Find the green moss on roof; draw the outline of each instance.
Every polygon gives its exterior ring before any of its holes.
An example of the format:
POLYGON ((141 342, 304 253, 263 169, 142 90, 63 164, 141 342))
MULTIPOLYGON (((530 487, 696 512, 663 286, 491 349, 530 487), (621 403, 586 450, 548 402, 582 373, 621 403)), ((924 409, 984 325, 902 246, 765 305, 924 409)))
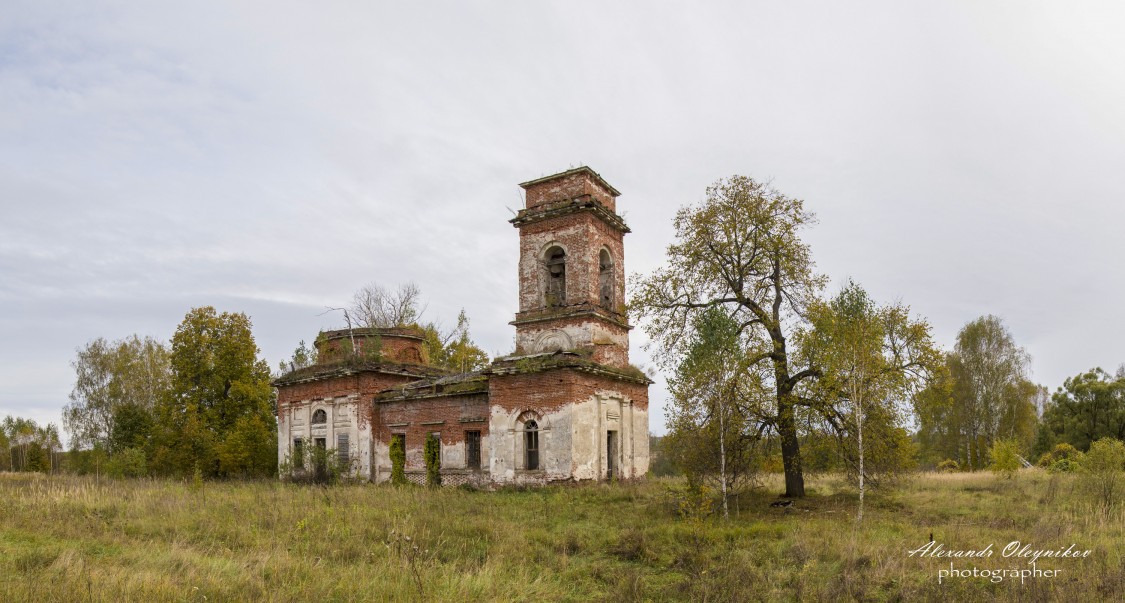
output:
POLYGON ((408 376, 416 376, 420 379, 449 375, 449 371, 437 367, 421 365, 372 360, 355 357, 350 357, 338 361, 321 364, 317 364, 292 371, 273 380, 272 384, 276 387, 284 386, 302 382, 314 381, 360 373, 370 372, 408 376))

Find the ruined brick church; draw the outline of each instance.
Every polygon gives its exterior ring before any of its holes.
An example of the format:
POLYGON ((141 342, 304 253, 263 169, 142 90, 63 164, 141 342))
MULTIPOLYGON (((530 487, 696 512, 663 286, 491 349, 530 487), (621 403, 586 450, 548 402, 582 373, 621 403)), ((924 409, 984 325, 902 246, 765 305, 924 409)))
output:
POLYGON ((429 364, 420 330, 412 328, 339 330, 319 334, 317 364, 290 372, 273 382, 278 391, 279 460, 301 457, 308 446, 334 450, 359 477, 378 482, 390 479, 392 464, 389 451, 392 440, 400 439, 406 450, 406 475, 415 483, 424 480, 423 443, 431 433, 440 438, 442 483, 500 484, 633 478, 645 475, 649 465, 648 378, 629 363, 629 325, 625 312, 623 236, 630 230, 616 211, 618 192, 589 167, 582 167, 523 183, 526 205, 510 222, 520 231, 519 310, 515 316, 516 348, 513 354, 498 358, 482 371, 456 375, 429 364))

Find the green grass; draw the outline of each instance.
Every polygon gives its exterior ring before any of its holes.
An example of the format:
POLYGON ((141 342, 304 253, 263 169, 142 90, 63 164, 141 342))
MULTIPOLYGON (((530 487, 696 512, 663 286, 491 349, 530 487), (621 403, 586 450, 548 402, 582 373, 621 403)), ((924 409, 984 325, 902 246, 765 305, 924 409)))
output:
POLYGON ((172 481, 110 481, 64 476, 0 475, 0 600, 85 601, 513 601, 972 600, 998 598, 1029 601, 1114 599, 1125 592, 1124 513, 1120 507, 1103 514, 1077 496, 1072 478, 1031 470, 1009 481, 986 474, 922 475, 894 491, 870 496, 863 527, 854 527, 855 494, 834 477, 809 480, 811 495, 787 510, 771 508, 779 483, 741 498, 731 520, 680 518, 672 481, 487 492, 350 485, 324 489, 277 483, 207 483, 203 489, 172 481), (1086 559, 1040 560, 1040 569, 1063 569, 1061 577, 993 583, 981 578, 947 579, 939 586, 936 572, 950 560, 910 558, 906 552, 928 542, 930 533, 950 549, 976 549, 993 542, 993 558, 955 562, 956 567, 1022 568, 1024 561, 1000 557, 1000 550, 1013 539, 1051 550, 1073 543, 1094 552, 1086 559))

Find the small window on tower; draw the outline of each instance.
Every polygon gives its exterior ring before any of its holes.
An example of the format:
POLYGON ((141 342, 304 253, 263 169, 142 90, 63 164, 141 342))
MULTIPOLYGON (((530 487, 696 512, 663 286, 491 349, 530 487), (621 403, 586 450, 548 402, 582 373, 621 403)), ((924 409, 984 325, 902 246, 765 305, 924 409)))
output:
POLYGON ((545 258, 546 268, 545 307, 558 307, 566 304, 566 254, 562 248, 555 246, 547 250, 545 258))

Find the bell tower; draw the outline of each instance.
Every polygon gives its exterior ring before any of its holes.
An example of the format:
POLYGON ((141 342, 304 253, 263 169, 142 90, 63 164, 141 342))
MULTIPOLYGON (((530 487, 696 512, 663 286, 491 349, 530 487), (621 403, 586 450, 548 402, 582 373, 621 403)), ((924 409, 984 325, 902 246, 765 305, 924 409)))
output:
POLYGON ((525 191, 526 205, 510 222, 520 231, 519 290, 520 298, 519 311, 511 324, 517 328, 517 354, 523 355, 563 350, 589 354, 594 362, 616 367, 628 366, 628 323, 624 307, 624 265, 623 236, 630 230, 616 211, 616 198, 621 194, 589 167, 583 166, 520 184, 525 191))

